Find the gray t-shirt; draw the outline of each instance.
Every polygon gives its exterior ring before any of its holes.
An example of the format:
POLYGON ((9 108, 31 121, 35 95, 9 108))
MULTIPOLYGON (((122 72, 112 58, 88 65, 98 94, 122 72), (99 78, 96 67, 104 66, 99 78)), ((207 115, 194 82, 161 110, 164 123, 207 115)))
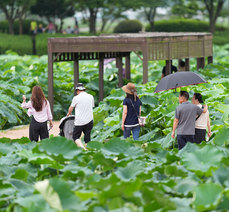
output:
POLYGON ((188 102, 184 102, 181 104, 176 108, 175 117, 176 118, 178 119, 177 135, 195 135, 195 123, 196 117, 197 115, 201 115, 203 111, 203 109, 202 109, 196 105, 193 104, 187 101, 188 102))

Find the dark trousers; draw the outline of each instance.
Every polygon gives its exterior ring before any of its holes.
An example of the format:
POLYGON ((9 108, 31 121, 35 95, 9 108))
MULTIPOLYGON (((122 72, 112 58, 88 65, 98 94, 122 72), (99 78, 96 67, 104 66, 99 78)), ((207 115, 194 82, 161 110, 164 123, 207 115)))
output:
POLYGON ((206 129, 201 129, 195 128, 195 143, 196 143, 200 144, 202 141, 206 141, 205 136, 206 138, 206 129))
POLYGON ((183 148, 186 144, 188 142, 194 143, 195 139, 195 135, 177 135, 178 147, 179 150, 183 148))
POLYGON ((76 141, 74 140, 79 139, 83 131, 84 135, 84 139, 85 143, 88 143, 91 139, 91 131, 93 127, 93 119, 92 121, 85 125, 79 126, 74 126, 73 135, 73 140, 76 141))
POLYGON ((39 139, 40 136, 40 140, 47 138, 49 138, 49 134, 47 125, 47 121, 41 123, 36 121, 33 116, 32 116, 29 128, 29 137, 31 141, 36 141, 36 143, 39 139))

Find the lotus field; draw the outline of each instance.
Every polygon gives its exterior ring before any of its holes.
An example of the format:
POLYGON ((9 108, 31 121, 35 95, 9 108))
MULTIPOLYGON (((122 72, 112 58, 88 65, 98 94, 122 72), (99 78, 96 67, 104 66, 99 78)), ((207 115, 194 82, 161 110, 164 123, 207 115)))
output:
MULTIPOLYGON (((181 88, 190 92, 191 96, 195 92, 200 92, 203 96, 209 110, 213 135, 208 142, 200 145, 188 143, 182 150, 178 152, 176 141, 171 138, 172 125, 179 93, 172 90, 154 94, 154 90, 160 78, 163 62, 149 62, 149 83, 142 85, 142 64, 136 55, 131 56, 131 67, 132 81, 137 84, 138 93, 143 103, 142 112, 147 118, 146 126, 140 130, 140 141, 134 141, 130 138, 125 140, 122 137, 121 125, 122 103, 125 95, 121 88, 117 88, 117 70, 112 62, 112 68, 106 69, 104 79, 106 99, 98 104, 98 61, 80 63, 80 79, 94 97, 97 105, 94 110, 94 126, 92 134, 92 141, 87 145, 88 151, 81 150, 71 141, 61 137, 52 137, 37 143, 31 142, 26 138, 11 140, 7 138, 0 138, 0 211, 17 212, 56 212, 60 211, 81 212, 137 212, 170 211, 186 212, 197 211, 229 211, 229 117, 229 44, 222 47, 214 46, 214 63, 206 66, 203 70, 196 71, 195 61, 191 59, 191 69, 204 77, 209 83, 181 88)), ((9 52, 0 56, 0 129, 6 129, 13 126, 30 123, 26 113, 20 106, 23 93, 29 98, 31 94, 31 88, 37 84, 41 85, 47 96, 47 56, 38 57, 34 56, 19 56, 15 53, 9 52)), ((65 115, 73 97, 73 63, 56 63, 54 67, 54 116, 57 121, 65 115)))

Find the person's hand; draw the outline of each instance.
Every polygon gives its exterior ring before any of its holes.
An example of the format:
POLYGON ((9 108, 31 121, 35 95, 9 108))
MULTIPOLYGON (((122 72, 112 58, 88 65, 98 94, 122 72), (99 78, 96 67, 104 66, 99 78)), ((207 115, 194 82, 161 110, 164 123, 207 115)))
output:
POLYGON ((212 134, 212 132, 210 131, 208 131, 208 137, 210 138, 212 134))
POLYGON ((174 140, 175 136, 175 132, 173 131, 171 135, 171 136, 174 140))
POLYGON ((23 101, 26 101, 26 96, 24 94, 22 97, 23 101))
POLYGON ((124 122, 122 125, 122 131, 124 131, 124 122))
POLYGON ((53 123, 51 119, 50 121, 50 129, 54 128, 53 127, 53 123))

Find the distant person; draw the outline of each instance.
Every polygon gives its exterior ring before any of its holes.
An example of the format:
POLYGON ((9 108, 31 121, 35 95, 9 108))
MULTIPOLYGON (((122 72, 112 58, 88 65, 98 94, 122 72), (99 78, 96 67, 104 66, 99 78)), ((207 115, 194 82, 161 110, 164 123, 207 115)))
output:
POLYGON ((51 122, 50 123, 50 128, 54 127, 52 121, 53 117, 51 113, 50 105, 48 101, 45 97, 43 92, 40 86, 34 86, 32 90, 32 95, 30 100, 27 104, 26 102, 26 98, 23 94, 23 101, 21 105, 23 108, 27 108, 28 110, 27 115, 31 116, 31 120, 29 130, 29 137, 31 141, 36 141, 36 143, 39 139, 41 140, 49 137, 49 134, 47 125, 47 121, 51 122))
POLYGON ((140 131, 140 127, 138 119, 138 116, 142 115, 141 114, 141 107, 142 103, 138 96, 137 95, 137 91, 134 84, 132 83, 128 83, 128 84, 122 87, 123 91, 126 93, 126 97, 123 102, 123 106, 122 125, 122 129, 124 132, 124 138, 129 138, 132 131, 134 141, 135 140, 138 140, 140 131))
POLYGON ((41 24, 39 24, 37 31, 37 33, 43 33, 44 31, 43 25, 41 24))
POLYGON ((178 70, 178 72, 181 72, 186 71, 185 63, 182 59, 179 63, 178 70))
POLYGON ((175 138, 175 131, 177 127, 177 134, 178 148, 179 150, 183 148, 186 144, 188 142, 194 143, 195 141, 195 125, 196 117, 197 115, 201 115, 202 113, 207 111, 207 107, 205 106, 204 105, 204 109, 202 109, 196 105, 193 104, 188 101, 189 99, 189 95, 187 91, 180 91, 179 100, 180 105, 176 107, 175 118, 173 124, 172 134, 172 138, 175 138))
POLYGON ((46 28, 47 28, 48 32, 48 33, 52 34, 55 33, 55 26, 53 22, 49 22, 49 23, 46 28))
POLYGON ((67 35, 68 34, 72 34, 73 32, 73 28, 72 30, 71 26, 68 26, 66 30, 67 35))
POLYGON ((75 23, 74 30, 74 34, 79 34, 79 26, 77 18, 75 16, 75 23))
POLYGON ((93 96, 85 92, 86 89, 82 83, 78 83, 76 86, 75 91, 76 89, 77 94, 73 99, 71 104, 68 110, 68 112, 67 116, 71 115, 73 110, 75 109, 75 117, 73 135, 73 139, 78 146, 83 148, 85 149, 80 139, 82 132, 84 133, 84 140, 86 144, 91 141, 91 131, 93 127, 93 114, 94 100, 93 96))
MULTIPOLYGON (((174 73, 178 71, 177 68, 177 67, 172 65, 172 59, 171 61, 171 73, 174 73)), ((162 74, 161 78, 165 77, 166 75, 166 66, 164 66, 162 70, 162 74)))
MULTIPOLYGON (((210 138, 212 134, 211 131, 210 122, 209 113, 209 112, 208 109, 206 113, 202 113, 201 115, 196 117, 195 126, 195 143, 201 143, 202 141, 206 141, 206 128, 208 128, 208 137, 210 138)), ((199 93, 194 93, 192 100, 192 103, 196 105, 201 108, 204 107, 200 104, 203 103, 202 96, 200 93, 199 93)))
POLYGON ((33 20, 32 20, 30 24, 30 30, 33 35, 35 35, 37 32, 37 22, 33 20))

